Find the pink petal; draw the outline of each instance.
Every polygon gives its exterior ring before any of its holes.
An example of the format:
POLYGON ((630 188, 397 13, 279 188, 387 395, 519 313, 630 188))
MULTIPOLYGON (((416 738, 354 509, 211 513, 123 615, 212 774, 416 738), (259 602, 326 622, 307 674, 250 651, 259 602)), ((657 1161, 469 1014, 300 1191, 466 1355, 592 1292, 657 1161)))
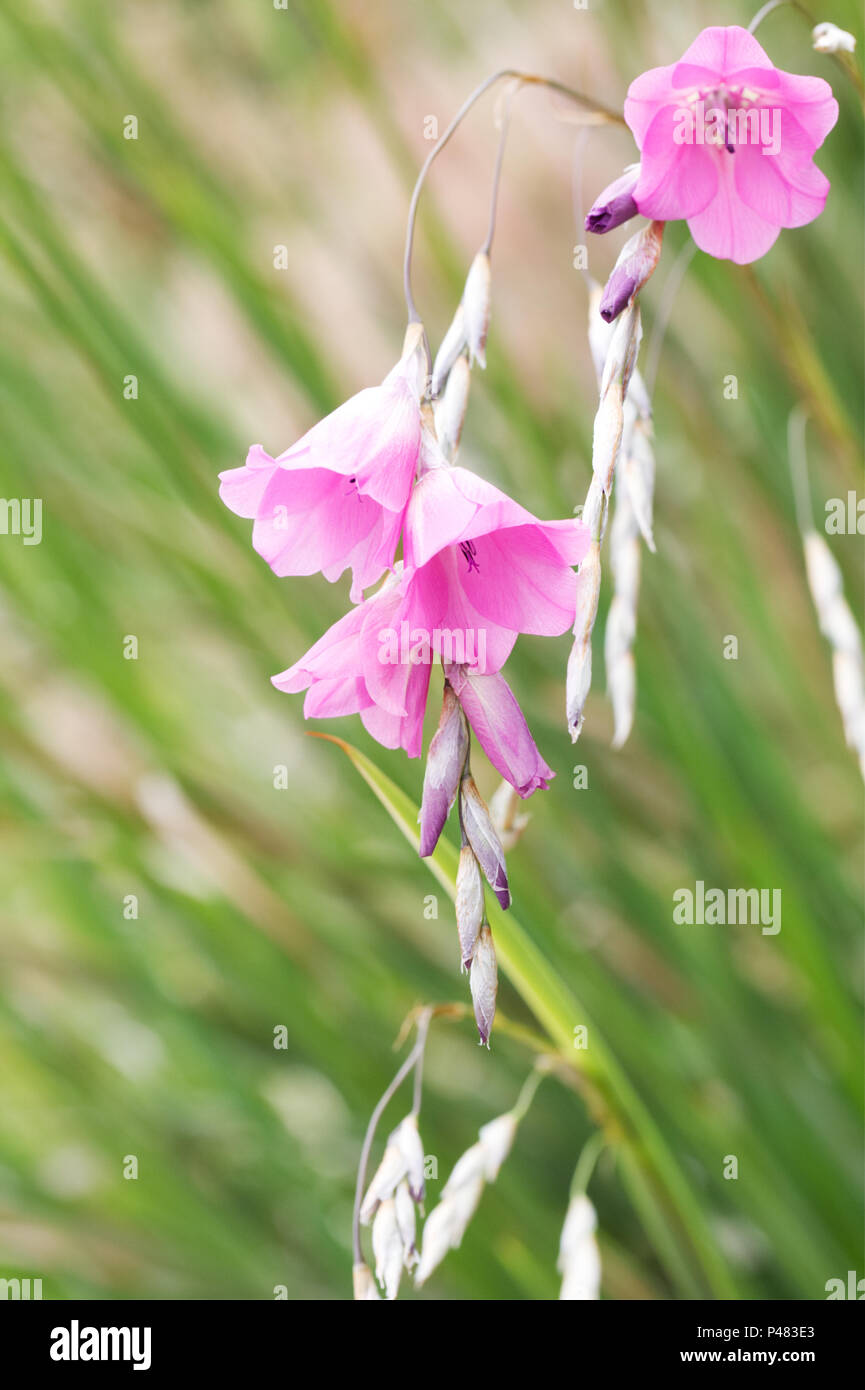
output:
POLYGON ((659 67, 648 70, 635 79, 630 85, 624 105, 624 117, 635 138, 638 147, 642 148, 643 139, 658 109, 663 105, 669 104, 676 96, 672 80, 674 65, 659 67))
MULTIPOLYGON (((802 164, 787 163, 782 157, 764 153, 762 148, 755 144, 737 145, 734 157, 734 187, 743 203, 767 222, 783 227, 803 226, 823 212, 830 185, 828 180, 809 158, 802 164)), ((785 136, 789 118, 785 111, 782 126, 782 151, 785 147, 785 136)))
POLYGON ((773 85, 774 65, 757 40, 743 26, 712 26, 703 30, 688 48, 679 63, 675 65, 672 76, 675 86, 682 88, 713 86, 720 82, 734 80, 736 75, 752 69, 759 74, 761 85, 773 85))
POLYGON ((517 631, 508 614, 504 623, 493 623, 475 607, 459 579, 458 566, 463 557, 454 548, 448 548, 411 576, 406 612, 412 629, 428 632, 433 651, 444 661, 466 661, 480 671, 497 671, 508 658, 516 641, 517 631))
POLYGON ((576 599, 576 574, 570 566, 562 561, 557 545, 546 535, 543 523, 535 523, 479 536, 472 541, 475 548, 471 562, 457 552, 459 582, 470 603, 485 619, 496 625, 538 635, 559 635, 574 623, 576 599))
MULTIPOLYGON (((374 532, 381 513, 374 503, 364 498, 340 474, 321 469, 288 470, 280 467, 276 470, 263 494, 253 529, 252 544, 278 576, 307 575, 338 565, 339 575, 349 565, 352 553, 364 554, 360 544, 374 532)), ((383 564, 366 582, 374 582, 387 566, 383 564)))
POLYGON ((821 78, 812 76, 801 76, 778 71, 779 87, 776 95, 779 104, 787 108, 806 133, 812 145, 811 153, 820 146, 837 121, 839 109, 829 84, 821 78))
POLYGON ((224 471, 219 475, 220 482, 219 497, 235 514, 250 519, 257 515, 263 494, 277 466, 275 462, 263 449, 261 445, 253 445, 248 452, 246 464, 242 467, 224 471))
POLYGON ((299 444, 282 457, 289 463, 301 445, 308 451, 304 466, 326 469, 355 479, 358 491, 390 510, 400 512, 404 509, 417 465, 421 439, 421 421, 419 403, 403 370, 396 370, 382 386, 362 390, 313 427, 299 444))
MULTIPOLYGON (((397 657, 402 657, 405 644, 403 625, 406 621, 407 607, 404 592, 409 576, 404 575, 402 580, 363 605, 365 610, 360 637, 361 670, 368 690, 375 704, 386 712, 402 719, 408 712, 408 689, 417 663, 407 660, 391 659, 395 649, 397 657)), ((427 655, 427 668, 432 657, 427 655)))
POLYGON ((735 188, 733 166, 739 156, 738 152, 719 161, 719 184, 716 196, 704 210, 688 219, 688 226, 695 241, 700 249, 717 258, 730 259, 739 264, 751 263, 767 252, 777 239, 780 227, 765 220, 743 202, 735 188))
POLYGON ((422 751, 423 723, 430 677, 430 665, 411 666, 410 677, 406 687, 406 713, 403 717, 392 714, 374 705, 361 712, 361 720, 370 735, 387 748, 403 748, 409 757, 419 757, 422 751))
POLYGON ((546 788, 554 774, 539 753, 518 702, 501 674, 482 676, 451 667, 446 672, 474 731, 492 764, 524 799, 538 788, 546 788))
POLYGON ((359 637, 365 614, 362 606, 351 610, 329 628, 325 634, 292 666, 270 679, 277 688, 288 693, 295 693, 305 689, 316 680, 339 678, 348 673, 359 673, 360 667, 359 637))
POLYGON ((668 106, 657 112, 647 131, 642 150, 641 175, 633 195, 640 213, 646 217, 665 221, 691 217, 702 211, 714 197, 718 185, 717 151, 704 144, 677 143, 675 137, 680 107, 668 106))
POLYGON ((317 682, 309 689, 304 702, 304 718, 327 718, 355 714, 371 706, 372 702, 361 677, 348 678, 341 677, 317 682))
POLYGON ((436 468, 424 475, 413 489, 405 519, 404 556, 407 567, 420 568, 443 548, 456 542, 477 513, 480 504, 458 487, 454 474, 465 472, 461 469, 436 468))

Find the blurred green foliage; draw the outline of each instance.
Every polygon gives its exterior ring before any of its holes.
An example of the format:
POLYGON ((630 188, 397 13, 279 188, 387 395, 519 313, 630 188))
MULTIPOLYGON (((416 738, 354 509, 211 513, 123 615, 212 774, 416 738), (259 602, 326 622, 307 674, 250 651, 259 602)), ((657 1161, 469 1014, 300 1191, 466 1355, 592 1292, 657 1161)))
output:
MULTIPOLYGON (((545 72, 617 106, 635 73, 678 56, 704 24, 749 21, 741 4, 608 3, 580 12, 562 0, 458 4, 164 0, 149 5, 2 0, 0 493, 44 499, 43 543, 0 535, 2 866, 0 870, 0 1275, 43 1277, 45 1297, 271 1298, 276 1284, 298 1299, 348 1297, 353 1174, 367 1117, 398 1064, 391 1048, 405 1013, 420 1001, 465 1000, 448 900, 427 920, 423 900, 436 886, 334 747, 305 738, 300 701, 277 694, 268 681, 348 606, 347 584, 277 580, 251 550, 248 526, 220 507, 215 478, 257 438, 275 453, 350 392, 385 375, 402 338, 399 262, 405 210, 431 112, 442 126, 475 83, 502 64, 545 72), (288 247, 288 271, 274 269, 273 246, 288 247), (123 1179, 125 1156, 138 1157, 138 1180, 123 1179)), ((780 9, 759 33, 778 65, 830 77, 842 110, 818 161, 834 184, 825 214, 747 270, 696 256, 673 308, 656 387, 657 557, 645 557, 638 643, 638 718, 630 743, 612 753, 598 627, 595 684, 583 739, 572 749, 562 715, 567 640, 521 639, 508 672, 557 780, 531 803, 532 823, 509 863, 520 922, 585 1004, 689 1181, 741 1297, 813 1298, 862 1260, 862 785, 834 704, 829 659, 807 595, 786 455, 786 418, 798 400, 809 409, 813 508, 862 485, 862 113, 852 83, 811 49, 802 17, 780 9), (673 925, 672 892, 695 881, 782 889, 783 931, 673 925), (722 659, 725 635, 739 637, 738 661, 722 659), (588 767, 588 790, 573 789, 576 763, 588 767)), ((572 267, 574 145, 586 199, 632 157, 627 131, 576 132, 562 104, 529 92, 516 103, 500 213, 488 372, 475 382, 462 458, 544 516, 568 515, 586 491, 595 387, 585 341, 585 285, 572 267)), ((555 1298, 555 1252, 572 1169, 592 1123, 579 1093, 547 1080, 465 1239, 421 1297, 555 1298)), ((446 325, 483 228, 495 136, 491 98, 442 157, 423 205, 415 290, 434 340, 446 325)), ((532 1059, 519 1041, 497 1034, 487 1055, 467 1022, 436 1024, 429 1047, 422 1133, 444 1176, 482 1123, 512 1103, 532 1059)), ((609 1157, 593 1179, 608 1298, 686 1297, 609 1157)), ((333 727, 367 751, 416 802, 421 768, 372 745, 354 720, 333 727)), ((686 229, 674 225, 645 304, 648 332, 686 229)), ((831 539, 861 618, 862 540, 831 539)), ((590 246, 592 271, 602 280, 622 238, 590 246)), ((859 7, 837 0, 829 17, 862 36, 859 7)), ((501 988, 502 1009, 532 1022, 511 988, 501 988)))

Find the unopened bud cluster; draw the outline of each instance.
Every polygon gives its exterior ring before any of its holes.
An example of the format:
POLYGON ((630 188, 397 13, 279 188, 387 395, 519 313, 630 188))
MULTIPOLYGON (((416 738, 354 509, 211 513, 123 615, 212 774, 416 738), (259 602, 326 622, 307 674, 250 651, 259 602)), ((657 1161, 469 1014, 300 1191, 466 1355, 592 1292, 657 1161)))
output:
POLYGON ((513 1144, 518 1122, 514 1112, 507 1112, 480 1128, 478 1141, 460 1157, 447 1180, 438 1203, 425 1221, 421 1253, 415 1276, 416 1285, 423 1285, 449 1251, 458 1247, 480 1200, 485 1185, 495 1180, 513 1144))
MULTIPOLYGON (((424 1156, 416 1116, 410 1113, 389 1136, 382 1160, 369 1185, 360 1207, 360 1220, 365 1225, 372 1223, 372 1244, 375 1263, 375 1277, 389 1301, 396 1298, 403 1270, 411 1270, 418 1258, 415 1244, 416 1208, 423 1203, 425 1189, 424 1176, 424 1156)), ((360 1263, 354 1270, 355 1299, 375 1299, 379 1297, 367 1266, 360 1263)))
POLYGON ((433 852, 452 808, 458 801, 461 847, 455 894, 455 909, 462 970, 468 971, 476 1021, 481 1044, 488 1045, 495 1014, 497 987, 497 970, 495 950, 485 908, 485 882, 490 886, 502 908, 509 908, 510 898, 504 850, 493 818, 476 785, 470 769, 468 725, 459 700, 449 681, 445 681, 441 720, 429 747, 420 814, 420 851, 423 856, 433 852))

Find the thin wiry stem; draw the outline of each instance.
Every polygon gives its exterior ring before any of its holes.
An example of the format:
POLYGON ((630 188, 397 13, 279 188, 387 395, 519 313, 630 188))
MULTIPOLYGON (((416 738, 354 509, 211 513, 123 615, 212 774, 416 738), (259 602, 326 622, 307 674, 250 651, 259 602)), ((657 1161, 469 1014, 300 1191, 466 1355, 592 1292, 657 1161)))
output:
POLYGON ((427 1009, 420 1016, 417 1027, 417 1038, 416 1047, 420 1049, 416 1065, 413 1087, 413 1093, 412 1114, 417 1118, 420 1113, 422 1100, 423 1072, 425 1056, 425 1045, 433 1011, 427 1009))
POLYGON ((521 1122, 527 1113, 540 1083, 551 1071, 550 1059, 545 1056, 538 1058, 532 1070, 527 1078, 511 1111, 517 1122, 521 1122))
POLYGON ((752 19, 748 27, 748 32, 754 34, 759 26, 768 15, 771 12, 783 4, 789 3, 791 0, 768 0, 752 19))
POLYGON ((494 170, 487 236, 481 250, 486 256, 490 254, 495 233, 498 199, 504 155, 510 123, 511 105, 522 84, 517 82, 507 95, 502 113, 499 142, 494 170))
POLYGON ((622 116, 574 90, 552 79, 511 69, 502 69, 485 79, 465 100, 426 158, 418 175, 409 205, 404 260, 404 292, 409 322, 421 322, 413 297, 411 282, 411 269, 414 235, 419 199, 430 168, 474 105, 496 83, 507 78, 514 79, 522 85, 539 85, 567 98, 603 120, 621 124, 625 123, 622 116))
POLYGON ((600 1154, 606 1146, 608 1141, 603 1131, 597 1131, 586 1142, 581 1152, 575 1168, 570 1189, 570 1199, 585 1193, 600 1154))
MULTIPOLYGON (((365 1135, 358 1166, 352 1227, 353 1259, 355 1264, 361 1263, 363 1259, 360 1231, 360 1212, 364 1193, 369 1156, 379 1120, 391 1099, 415 1066, 422 1061, 432 1014, 432 1009, 425 1009, 418 1018, 416 1041, 411 1051, 400 1067, 373 1110, 365 1135)), ((420 1106, 416 1088, 414 1104, 420 1106)))

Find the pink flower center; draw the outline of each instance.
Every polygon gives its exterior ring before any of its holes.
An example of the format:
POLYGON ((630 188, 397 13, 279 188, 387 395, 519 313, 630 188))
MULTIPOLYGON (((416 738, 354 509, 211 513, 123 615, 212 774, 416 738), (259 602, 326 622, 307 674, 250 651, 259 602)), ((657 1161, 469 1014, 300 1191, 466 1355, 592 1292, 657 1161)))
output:
POLYGON ((694 134, 687 140, 724 149, 734 155, 736 145, 747 143, 763 146, 775 142, 774 114, 761 104, 762 93, 750 87, 722 83, 717 86, 691 90, 682 95, 680 112, 689 114, 693 123, 692 128, 694 134))

